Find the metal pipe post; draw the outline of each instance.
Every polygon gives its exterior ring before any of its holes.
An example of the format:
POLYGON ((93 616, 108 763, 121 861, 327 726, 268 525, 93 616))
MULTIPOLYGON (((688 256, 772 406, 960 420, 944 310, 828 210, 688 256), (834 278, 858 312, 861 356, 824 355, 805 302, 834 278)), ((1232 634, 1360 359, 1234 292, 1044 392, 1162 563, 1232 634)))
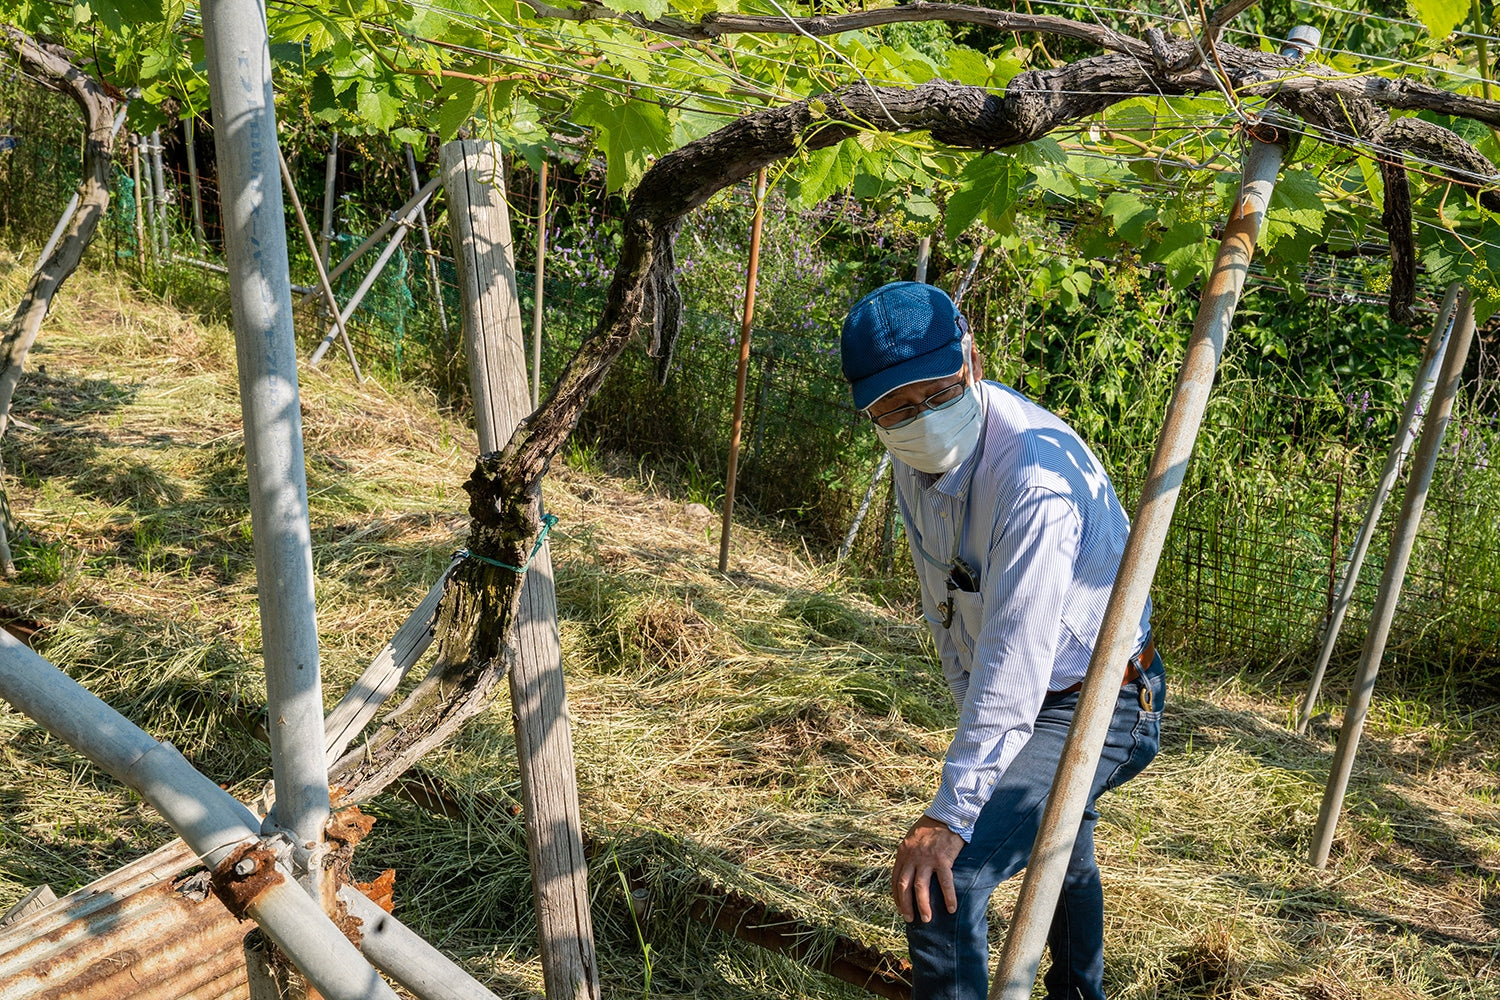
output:
POLYGON ((1370 701, 1419 525, 1475 327, 1471 293, 1464 291, 1455 325, 1456 330, 1440 370, 1432 408, 1426 413, 1401 509, 1377 595, 1356 678, 1346 710, 1308 859, 1315 868, 1325 868, 1370 701))
POLYGON ((260 0, 204 0, 202 18, 211 101, 241 395, 268 700, 270 741, 278 804, 266 823, 289 830, 302 850, 321 845, 330 809, 324 750, 323 713, 303 445, 285 227, 265 12, 260 0))
POLYGON ((1325 627, 1321 651, 1300 709, 1296 730, 1300 734, 1306 733, 1324 676, 1360 575, 1361 569, 1380 516, 1416 435, 1416 422, 1430 402, 1436 382, 1437 368, 1441 365, 1456 319, 1455 308, 1461 286, 1454 282, 1449 288, 1436 317, 1403 412, 1399 427, 1375 492, 1369 502, 1337 596, 1325 627))
POLYGON ((862 522, 866 515, 879 484, 891 461, 889 452, 884 452, 881 457, 867 489, 859 506, 844 540, 837 554, 836 563, 841 563, 850 553, 862 522))
MULTIPOLYGON (((335 321, 311 356, 309 362, 313 367, 318 364, 333 342, 341 324, 346 324, 404 240, 410 229, 410 221, 403 220, 398 230, 391 238, 345 307, 336 313, 335 321)), ((334 275, 330 274, 327 278, 331 281, 334 275)), ((425 203, 425 197, 418 205, 425 203)))
POLYGON ((1252 139, 1242 179, 1215 262, 1207 281, 1180 374, 1163 426, 1104 617, 1022 886, 990 997, 1017 1000, 1029 999, 1117 697, 1123 666, 1133 653, 1137 627, 1145 605, 1237 303, 1245 281, 1257 237, 1285 151, 1282 145, 1252 139))
POLYGON ((138 154, 141 165, 138 191, 140 192, 145 228, 146 246, 149 250, 154 264, 159 260, 159 239, 157 227, 156 194, 152 177, 153 171, 150 153, 151 149, 148 137, 138 137, 138 154))
POLYGON ((330 149, 326 161, 325 184, 322 213, 322 222, 318 255, 326 272, 329 264, 330 246, 333 235, 333 225, 336 202, 335 193, 337 170, 339 133, 335 130, 332 135, 330 149))
POLYGON ((170 260, 171 249, 170 240, 170 225, 163 159, 163 146, 159 129, 154 129, 150 137, 151 165, 153 180, 153 188, 156 201, 157 233, 163 261, 170 260))
POLYGON ((917 261, 913 280, 918 283, 926 283, 927 272, 930 259, 931 241, 931 236, 924 236, 919 240, 917 261))
POLYGON ((755 186, 755 211, 753 217, 740 340, 734 413, 732 424, 718 566, 720 573, 727 570, 740 441, 741 437, 758 272, 758 265, 766 195, 767 169, 762 167, 757 174, 755 186))
POLYGON ((313 261, 325 299, 335 318, 335 327, 344 345, 357 380, 364 380, 342 318, 338 313, 338 304, 321 260, 317 255, 318 251, 284 155, 278 148, 280 174, 294 209, 294 213, 313 261))
POLYGON ((194 237, 200 244, 206 242, 201 194, 201 186, 196 157, 194 116, 188 115, 183 118, 184 142, 189 179, 192 223, 194 237))
POLYGON ((533 410, 539 406, 544 298, 544 267, 547 244, 548 161, 543 159, 538 176, 538 214, 535 255, 532 337, 532 374, 531 385, 533 410))
POLYGON ((496 1000, 491 992, 435 947, 353 887, 344 885, 339 891, 339 898, 348 908, 349 914, 361 921, 359 947, 366 960, 388 975, 409 992, 422 1000, 496 1000))
MULTIPOLYGON (((449 340, 449 330, 438 267, 425 207, 419 207, 417 215, 424 246, 426 265, 430 287, 437 308, 445 346, 449 340)), ((410 144, 404 146, 412 189, 414 193, 420 191, 421 185, 414 153, 410 144)))

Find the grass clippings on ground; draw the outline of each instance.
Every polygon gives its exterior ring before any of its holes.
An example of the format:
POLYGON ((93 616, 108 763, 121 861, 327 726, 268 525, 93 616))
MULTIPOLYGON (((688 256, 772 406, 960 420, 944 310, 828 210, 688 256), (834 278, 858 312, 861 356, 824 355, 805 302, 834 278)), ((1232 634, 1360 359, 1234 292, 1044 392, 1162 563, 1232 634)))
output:
MULTIPOLYGON (((777 528, 736 525, 730 574, 717 572, 717 518, 694 508, 668 478, 585 446, 571 446, 547 482, 560 622, 605 994, 656 997, 717 999, 868 995, 689 919, 703 885, 721 886, 823 929, 899 953, 905 942, 886 887, 892 845, 930 798, 955 717, 926 635, 912 608, 875 603, 777 528), (650 909, 632 911, 627 889, 644 889, 650 909)), ((1487 707, 1424 703, 1419 693, 1379 692, 1328 870, 1312 871, 1305 860, 1336 734, 1324 722, 1305 738, 1287 732, 1284 678, 1216 677, 1212 665, 1174 663, 1163 635, 1171 677, 1162 755, 1144 775, 1101 802, 1097 838, 1108 903, 1109 989, 1117 997, 1475 998, 1500 996, 1500 765, 1487 707)), ((33 623, 37 649, 219 781, 247 793, 268 775, 268 754, 254 733, 264 706, 251 541, 231 335, 134 291, 121 275, 83 271, 66 288, 26 367, 4 451, 20 578, 0 586, 7 618, 33 623)), ((462 536, 471 433, 416 392, 354 380, 335 363, 302 376, 303 410, 326 699, 332 704, 440 574, 462 536)), ((355 859, 360 877, 396 867, 398 913, 506 997, 539 994, 540 975, 508 706, 506 697, 422 766, 457 806, 445 817, 391 794, 370 805, 380 822, 355 859)), ((62 895, 171 838, 171 831, 134 797, 12 710, 0 706, 0 911, 44 881, 62 895)), ((12 299, 25 275, 15 259, 0 259, 0 289, 12 299)), ((1018 886, 997 893, 996 941, 1018 886)))

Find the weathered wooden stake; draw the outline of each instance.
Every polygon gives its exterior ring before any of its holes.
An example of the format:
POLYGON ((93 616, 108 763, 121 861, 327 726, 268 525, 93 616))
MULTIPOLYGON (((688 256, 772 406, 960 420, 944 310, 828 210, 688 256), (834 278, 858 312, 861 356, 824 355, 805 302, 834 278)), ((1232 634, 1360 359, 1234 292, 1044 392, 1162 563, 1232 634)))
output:
MULTIPOLYGON (((551 1000, 596 1000, 600 995, 573 757, 557 631, 555 596, 549 548, 544 542, 537 552, 524 581, 509 674, 546 994, 551 1000)), ((528 409, 525 354, 508 213, 504 197, 500 148, 494 143, 464 140, 445 144, 440 151, 442 178, 446 189, 481 454, 500 450, 528 409)))

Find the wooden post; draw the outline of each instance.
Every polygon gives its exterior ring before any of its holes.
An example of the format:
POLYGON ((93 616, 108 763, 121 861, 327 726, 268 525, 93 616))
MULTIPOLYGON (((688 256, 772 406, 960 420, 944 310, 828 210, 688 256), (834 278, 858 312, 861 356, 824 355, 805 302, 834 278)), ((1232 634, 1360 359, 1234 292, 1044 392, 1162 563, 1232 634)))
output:
MULTIPOLYGON (((555 594, 549 548, 543 543, 525 577, 509 675, 546 995, 550 1000, 597 1000, 600 994, 576 786, 576 779, 557 632, 555 594)), ((447 198, 481 453, 499 451, 529 408, 525 353, 508 212, 504 196, 500 148, 492 142, 464 140, 444 144, 439 153, 447 198)))

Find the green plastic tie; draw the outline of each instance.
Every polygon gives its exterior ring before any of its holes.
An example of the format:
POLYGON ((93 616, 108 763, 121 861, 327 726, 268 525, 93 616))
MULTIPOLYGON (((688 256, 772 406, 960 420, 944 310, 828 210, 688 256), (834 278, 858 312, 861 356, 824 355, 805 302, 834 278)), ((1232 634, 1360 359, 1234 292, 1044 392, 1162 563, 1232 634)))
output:
POLYGON ((460 549, 456 555, 461 558, 472 558, 497 567, 510 570, 519 574, 526 574, 553 527, 560 520, 556 515, 548 513, 542 516, 543 526, 525 564, 519 567, 472 551, 466 548, 460 549))

